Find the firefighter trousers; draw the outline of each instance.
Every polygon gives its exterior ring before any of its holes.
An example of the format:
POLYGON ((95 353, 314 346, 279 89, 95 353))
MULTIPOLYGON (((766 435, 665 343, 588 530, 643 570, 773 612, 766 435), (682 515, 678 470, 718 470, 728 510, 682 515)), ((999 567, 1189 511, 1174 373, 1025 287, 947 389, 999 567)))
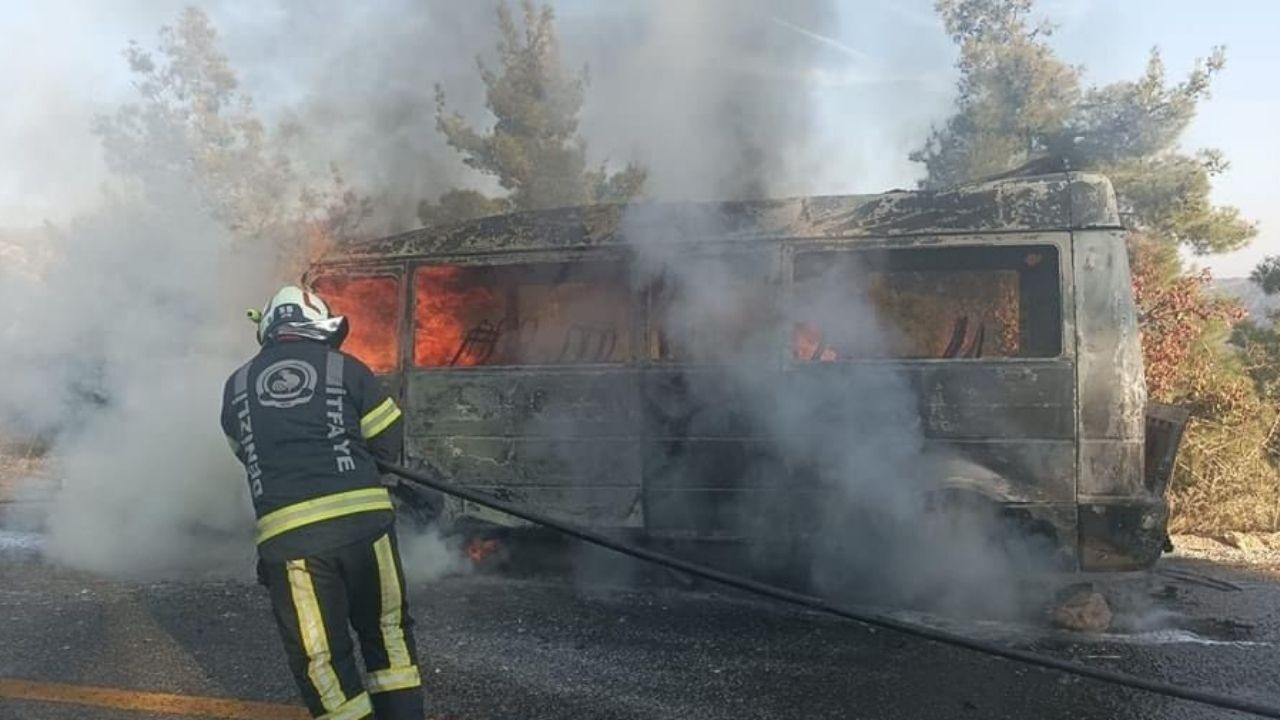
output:
POLYGON ((260 569, 271 596, 274 614, 292 672, 311 715, 326 720, 422 720, 424 712, 419 669, 398 548, 392 531, 372 541, 356 543, 328 553, 280 562, 262 562, 260 569), (358 637, 366 671, 363 682, 357 665, 349 625, 358 637))

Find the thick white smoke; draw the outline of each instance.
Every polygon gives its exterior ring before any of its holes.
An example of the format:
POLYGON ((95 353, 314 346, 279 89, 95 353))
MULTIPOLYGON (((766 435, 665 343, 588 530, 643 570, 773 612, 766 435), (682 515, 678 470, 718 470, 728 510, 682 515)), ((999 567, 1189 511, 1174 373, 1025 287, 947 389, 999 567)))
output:
POLYGON ((490 53, 497 39, 495 4, 428 0, 392 0, 388 2, 321 5, 285 0, 270 24, 245 30, 259 41, 246 44, 244 60, 254 82, 273 99, 277 88, 289 102, 275 102, 283 122, 294 130, 294 151, 318 172, 335 163, 353 187, 375 200, 376 215, 364 230, 375 233, 390 233, 418 227, 417 204, 458 186, 478 186, 496 195, 496 184, 470 171, 435 129, 435 84, 447 88, 450 105, 474 116, 483 112, 483 86, 478 82, 477 55, 490 53))
MULTIPOLYGON (((827 269, 828 277, 807 278, 784 290, 771 253, 745 253, 746 241, 736 248, 690 256, 690 241, 730 236, 735 223, 715 207, 695 208, 657 204, 632 206, 621 228, 636 256, 636 276, 641 287, 660 287, 675 299, 668 305, 650 304, 667 343, 715 372, 685 371, 681 381, 691 417, 732 415, 744 436, 729 442, 760 444, 759 460, 740 477, 730 467, 710 467, 704 456, 682 452, 666 458, 664 487, 673 483, 688 488, 733 487, 743 492, 717 501, 735 506, 715 516, 738 515, 737 525, 719 529, 752 539, 759 571, 774 572, 783 565, 807 567, 806 578, 818 592, 844 599, 1005 616, 1028 609, 1018 583, 1024 571, 1045 568, 1049 548, 1010 534, 990 507, 972 497, 948 491, 947 482, 959 468, 981 471, 948 452, 930 449, 919 412, 919 396, 901 366, 879 360, 851 364, 793 361, 785 345, 800 324, 823 329, 825 342, 850 358, 891 358, 894 337, 878 316, 869 294, 869 279, 837 262, 827 269)), ((708 502, 693 491, 689 502, 708 502)))
POLYGON ((446 575, 465 574, 473 569, 465 557, 460 539, 455 537, 444 537, 434 528, 418 530, 401 525, 398 536, 406 583, 411 587, 421 587, 446 575))
MULTIPOLYGON (((791 195, 911 182, 906 153, 928 129, 929 114, 920 109, 922 91, 941 115, 951 88, 922 70, 949 65, 949 45, 940 34, 924 53, 887 41, 871 29, 896 15, 882 6, 859 9, 855 33, 876 54, 918 76, 895 73, 883 61, 831 39, 850 10, 831 3, 715 0, 695 3, 626 0, 610 3, 558 0, 555 5, 566 68, 588 66, 590 79, 581 122, 592 163, 637 161, 650 168, 650 194, 665 199, 718 199, 726 188, 761 195, 760 176, 769 177, 768 192, 791 195), (865 96, 866 103, 836 103, 861 113, 911 117, 887 129, 856 115, 847 120, 858 132, 844 132, 831 115, 834 100, 865 96)), ((456 186, 498 191, 493 181, 468 169, 435 129, 434 86, 444 86, 451 105, 482 127, 490 123, 475 63, 479 55, 493 67, 496 1, 467 3, 439 0, 320 5, 300 0, 271 0, 255 4, 212 0, 198 4, 210 17, 242 86, 270 126, 284 124, 292 154, 312 176, 324 178, 333 162, 352 188, 376 201, 376 215, 364 226, 368 232, 394 232, 417 226, 416 204, 456 186)), ((0 19, 4 43, 28 64, 0 84, 8 101, 0 111, 0 152, 8 161, 0 179, 0 234, 8 227, 38 225, 45 217, 59 223, 96 204, 97 188, 108 177, 90 128, 93 116, 135 96, 120 51, 130 39, 149 45, 158 27, 177 21, 184 0, 134 0, 103 6, 78 0, 54 0, 0 19), (44 33, 42 27, 62 16, 78 16, 84 24, 66 33, 44 33)))
MULTIPOLYGON (((257 349, 243 308, 259 305, 283 274, 299 247, 292 197, 304 184, 323 184, 328 168, 307 166, 298 147, 280 146, 294 153, 293 176, 278 173, 273 156, 256 154, 235 125, 203 111, 239 113, 239 105, 204 106, 179 94, 152 103, 146 89, 127 100, 143 103, 137 111, 100 125, 112 172, 97 207, 41 233, 6 234, 5 255, 23 260, 0 265, 0 344, 0 431, 10 435, 41 437, 52 442, 50 472, 60 480, 60 487, 42 516, 21 518, 22 525, 47 530, 46 553, 65 564, 120 575, 152 577, 209 572, 244 574, 252 565, 252 522, 242 470, 230 454, 217 422, 222 384, 229 373, 257 349), (228 226, 246 207, 260 226, 234 231, 228 226)), ((377 132, 371 119, 366 137, 325 136, 335 148, 356 155, 377 132)), ((291 67, 310 81, 320 69, 298 62, 291 67)), ((89 127, 68 127, 50 118, 70 136, 84 136, 89 127)), ((100 150, 85 158, 86 169, 100 168, 100 150)), ((177 12, 156 17, 156 25, 178 23, 177 12)), ((367 113, 370 118, 395 110, 383 103, 367 113)), ((23 167, 16 177, 36 177, 36 168, 23 167)), ((35 105, 29 112, 35 118, 49 108, 35 105)), ((66 198, 70 208, 80 207, 79 196, 66 198)), ((291 37, 280 48, 302 48, 291 37)), ((302 87, 300 78, 276 78, 302 87)), ((373 27, 364 40, 376 46, 373 27)), ((118 50, 129 38, 115 39, 118 50)))
POLYGON ((238 308, 257 301, 271 273, 271 253, 234 248, 229 234, 210 219, 201 202, 179 184, 158 196, 113 200, 42 240, 52 258, 30 274, 5 273, 0 289, 5 315, 1 341, 9 351, 0 356, 0 418, 9 431, 41 434, 53 440, 54 473, 63 482, 46 519, 51 555, 72 565, 123 574, 169 573, 237 561, 251 545, 246 543, 247 497, 237 464, 228 453, 216 422, 221 382, 253 343, 238 308))
MULTIPOLYGON (((621 230, 635 252, 639 286, 674 289, 675 300, 657 318, 672 343, 720 372, 685 375, 690 402, 711 409, 728 398, 774 459, 739 480, 759 497, 739 533, 761 539, 767 567, 770 542, 788 563, 807 563, 812 584, 823 593, 873 602, 913 603, 952 610, 997 613, 1019 611, 1018 572, 1034 563, 1038 550, 1001 536, 996 518, 978 507, 973 513, 938 506, 937 490, 955 458, 929 454, 914 387, 893 364, 869 363, 853 372, 816 363, 795 373, 780 373, 787 351, 779 345, 801 321, 827 329, 830 343, 861 357, 891 357, 892 330, 883 325, 858 274, 796 285, 790 297, 780 291, 772 257, 706 253, 701 259, 690 258, 688 241, 729 235, 734 224, 719 210, 644 204, 629 208, 621 230), (788 508, 799 508, 813 538, 800 557, 786 554, 798 528, 788 508)), ((813 104, 803 76, 822 64, 825 44, 796 40, 834 17, 831 3, 813 0, 779 6, 766 2, 684 4, 649 15, 639 52, 620 55, 615 66, 630 81, 611 88, 622 126, 632 129, 653 165, 651 194, 658 199, 741 199, 820 193, 807 179, 819 149, 810 142, 813 104)), ((688 485, 706 486, 706 463, 690 459, 688 485)))
MULTIPOLYGON (((38 242, 38 274, 0 265, 0 421, 10 428, 53 435, 63 488, 47 520, 52 554, 70 564, 127 575, 240 566, 251 551, 248 506, 240 469, 226 450, 216 422, 221 382, 255 348, 242 309, 260 303, 274 281, 274 247, 246 247, 209 216, 194 177, 146 177, 147 193, 120 195, 38 242)), ((583 128, 596 162, 636 160, 650 168, 649 194, 658 199, 735 199, 823 192, 811 178, 833 176, 815 140, 813 77, 850 49, 835 49, 820 33, 838 17, 831 0, 654 2, 599 6, 567 3, 560 13, 566 66, 591 64, 583 128)), ((433 86, 444 84, 452 106, 485 123, 474 57, 491 53, 495 41, 494 4, 434 0, 321 6, 300 0, 275 0, 248 9, 240 3, 207 3, 233 64, 266 119, 292 125, 287 146, 306 180, 325 176, 334 161, 352 187, 378 203, 371 233, 409 228, 418 201, 460 184, 494 189, 464 167, 435 131, 433 86)), ((755 360, 777 365, 776 325, 763 324, 730 357, 709 355, 739 368, 726 379, 746 392, 751 417, 786 456, 806 458, 837 479, 846 502, 829 507, 821 523, 839 534, 860 508, 875 507, 896 533, 918 531, 921 440, 910 391, 891 373, 844 388, 843 415, 817 433, 797 433, 829 393, 789 395, 750 371, 755 360)), ((628 219, 628 230, 648 280, 670 275, 690 291, 671 326, 677 337, 694 344, 699 327, 735 322, 751 300, 741 293, 739 269, 728 264, 694 265, 668 253, 669 220, 658 213, 628 219)), ((990 578, 982 552, 966 563, 949 563, 932 540, 922 543, 841 543, 814 559, 816 575, 834 586, 884 570, 884 582, 903 581, 911 593, 947 578, 944 568, 971 578, 990 578)), ((123 33, 103 46, 108 53, 159 25, 177 20, 176 3, 127 5, 132 24, 107 24, 123 33)), ((856 317, 863 341, 880 337, 873 313, 855 298, 818 298, 810 313, 856 317)), ((421 551, 423 566, 449 571, 448 551, 431 539, 411 547, 406 539, 406 556, 421 551)), ((75 128, 46 110, 60 106, 51 99, 31 113, 69 137, 83 138, 87 117, 75 128)), ((27 153, 19 177, 40 178, 41 154, 27 153)), ((99 158, 87 157, 82 167, 99 173, 99 158)), ((182 155, 183 147, 155 148, 154 153, 182 155)), ((82 205, 82 181, 67 206, 82 205)), ((78 155, 94 150, 77 141, 78 155)), ((720 231, 711 217, 705 232, 720 231)))
POLYGON ((599 33, 581 32, 597 45, 589 48, 593 83, 583 128, 604 147, 620 148, 650 168, 649 194, 658 199, 705 200, 813 193, 811 178, 818 161, 814 122, 814 75, 832 62, 831 49, 803 33, 830 27, 837 18, 835 3, 811 0, 783 3, 766 0, 713 0, 705 2, 628 4, 629 11, 601 15, 599 33))

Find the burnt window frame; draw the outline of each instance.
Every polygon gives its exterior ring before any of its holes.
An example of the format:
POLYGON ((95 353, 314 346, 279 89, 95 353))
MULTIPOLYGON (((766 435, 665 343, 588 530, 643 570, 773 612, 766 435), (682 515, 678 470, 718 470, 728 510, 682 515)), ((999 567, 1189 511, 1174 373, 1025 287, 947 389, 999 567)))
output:
POLYGON ((516 251, 500 254, 438 255, 414 258, 406 263, 405 321, 403 332, 403 360, 405 372, 437 373, 444 372, 561 372, 614 370, 635 367, 640 358, 636 350, 641 339, 638 332, 641 297, 632 289, 628 294, 626 329, 632 351, 626 361, 613 363, 513 364, 461 366, 420 366, 415 363, 415 344, 417 297, 417 273, 420 268, 448 266, 470 268, 520 266, 557 264, 599 264, 616 263, 622 266, 623 274, 630 281, 633 277, 633 255, 622 248, 594 248, 581 250, 531 251, 516 251))
MULTIPOLYGON (((769 274, 773 308, 782 308, 788 290, 789 269, 783 258, 785 238, 768 237, 746 244, 739 242, 727 242, 711 238, 699 243, 682 243, 679 250, 682 260, 689 262, 721 260, 727 258, 757 259, 764 263, 769 274)), ((642 294, 642 315, 638 330, 641 365, 648 368, 663 369, 694 368, 714 368, 721 364, 711 361, 693 361, 685 359, 662 360, 649 357, 648 348, 649 333, 654 327, 654 288, 652 283, 637 283, 638 292, 642 294)))
MULTIPOLYGON (((315 289, 315 284, 328 277, 363 278, 392 277, 400 283, 398 296, 400 316, 396 332, 397 354, 397 366, 389 371, 375 373, 378 377, 397 376, 403 374, 409 367, 407 362, 411 355, 406 356, 406 329, 409 325, 407 298, 409 289, 407 264, 403 262, 390 263, 383 261, 368 262, 353 261, 340 263, 318 263, 309 270, 303 278, 303 284, 310 289, 315 289)), ((324 298, 324 293, 316 289, 316 294, 324 298)))
POLYGON ((862 254, 899 251, 968 250, 990 248, 1016 249, 1052 248, 1056 257, 1058 313, 1058 353, 1053 355, 998 357, 913 358, 909 357, 858 358, 840 359, 828 362, 798 361, 793 357, 790 337, 783 339, 784 364, 787 368, 874 363, 913 364, 998 363, 1038 363, 1068 361, 1074 358, 1074 327, 1073 262, 1071 232, 1045 234, 1002 233, 989 235, 969 234, 962 236, 903 237, 897 238, 858 238, 839 240, 828 238, 812 238, 794 239, 786 243, 785 254, 784 281, 787 303, 794 302, 797 290, 796 275, 797 259, 803 255, 837 253, 862 254))

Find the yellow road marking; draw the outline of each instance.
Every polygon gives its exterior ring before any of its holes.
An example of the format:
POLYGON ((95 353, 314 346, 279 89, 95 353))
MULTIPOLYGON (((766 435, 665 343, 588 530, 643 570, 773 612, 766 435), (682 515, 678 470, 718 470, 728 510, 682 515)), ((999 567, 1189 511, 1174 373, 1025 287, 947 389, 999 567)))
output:
POLYGON ((299 706, 218 698, 181 695, 0 678, 0 699, 6 699, 51 703, 58 703, 141 712, 233 720, 261 720, 266 717, 275 720, 306 720, 311 717, 306 710, 299 706))

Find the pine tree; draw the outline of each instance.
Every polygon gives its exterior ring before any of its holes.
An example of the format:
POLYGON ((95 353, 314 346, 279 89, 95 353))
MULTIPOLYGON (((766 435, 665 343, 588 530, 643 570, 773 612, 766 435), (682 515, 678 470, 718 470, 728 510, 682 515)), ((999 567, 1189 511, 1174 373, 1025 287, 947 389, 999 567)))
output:
MULTIPOLYGON (((1148 390, 1152 399, 1189 406, 1197 420, 1188 432, 1172 491, 1175 527, 1193 530, 1274 526, 1277 518, 1268 510, 1280 500, 1280 477, 1276 465, 1277 413, 1266 401, 1274 380, 1250 370, 1246 361, 1269 357, 1266 336, 1235 334, 1242 352, 1229 351, 1226 342, 1231 325, 1243 318, 1240 307, 1213 294, 1207 272, 1186 273, 1180 258, 1182 248, 1200 254, 1230 251, 1248 244, 1257 228, 1232 207, 1215 206, 1210 199, 1213 178, 1228 169, 1226 160, 1218 151, 1183 152, 1177 145, 1226 60, 1224 51, 1217 47, 1179 82, 1169 82, 1159 50, 1152 50, 1145 71, 1135 79, 1086 88, 1082 70, 1061 60, 1051 47, 1052 25, 1032 22, 1033 0, 938 0, 936 7, 948 32, 960 49, 958 95, 954 112, 910 158, 926 166, 925 188, 974 180, 1050 157, 1074 170, 1099 172, 1111 177, 1129 233, 1129 246, 1142 338, 1148 390)), ((1254 274, 1260 283, 1279 286, 1280 263, 1269 263, 1254 274)))
POLYGON ((578 119, 587 86, 586 70, 573 75, 563 69, 552 8, 522 0, 522 22, 518 22, 508 3, 500 3, 497 14, 500 33, 497 70, 491 69, 479 60, 480 75, 486 89, 486 104, 496 121, 488 131, 477 130, 458 113, 448 111, 444 89, 437 86, 437 129, 444 135, 449 145, 461 153, 466 164, 483 174, 493 176, 509 195, 491 199, 476 191, 455 190, 442 196, 438 203, 424 202, 420 207, 420 218, 427 224, 504 211, 548 208, 595 202, 625 202, 641 193, 647 172, 635 163, 611 174, 606 167, 588 168, 586 143, 578 133, 578 119))
POLYGON ((1251 276, 1252 281, 1259 285, 1267 295, 1274 295, 1280 293, 1280 256, 1269 256, 1252 271, 1251 276))
POLYGON ((1033 0, 940 0, 936 6, 950 35, 960 48, 957 110, 910 158, 924 164, 928 175, 922 184, 931 187, 972 180, 1012 169, 1042 155, 1061 156, 1072 169, 1105 173, 1111 178, 1130 228, 1201 253, 1226 252, 1244 246, 1256 233, 1255 225, 1241 218, 1236 208, 1214 206, 1210 199, 1212 178, 1229 168, 1221 153, 1208 149, 1188 156, 1176 144, 1193 118, 1200 102, 1208 97, 1212 79, 1225 65, 1225 52, 1219 47, 1197 64, 1183 81, 1169 85, 1160 51, 1152 49, 1145 72, 1136 79, 1082 90, 1082 70, 1059 60, 1049 43, 1052 25, 1030 23, 1033 0))
POLYGON ((242 240, 277 243, 286 254, 299 252, 298 244, 309 244, 317 237, 326 242, 350 236, 371 211, 371 201, 348 188, 335 167, 321 186, 300 178, 287 152, 257 116, 251 98, 241 91, 235 72, 219 46, 217 32, 203 11, 189 6, 174 25, 161 28, 157 50, 153 53, 132 42, 124 52, 139 98, 95 119, 95 131, 101 140, 108 166, 117 178, 133 190, 158 202, 174 187, 194 188, 210 214, 242 240))

